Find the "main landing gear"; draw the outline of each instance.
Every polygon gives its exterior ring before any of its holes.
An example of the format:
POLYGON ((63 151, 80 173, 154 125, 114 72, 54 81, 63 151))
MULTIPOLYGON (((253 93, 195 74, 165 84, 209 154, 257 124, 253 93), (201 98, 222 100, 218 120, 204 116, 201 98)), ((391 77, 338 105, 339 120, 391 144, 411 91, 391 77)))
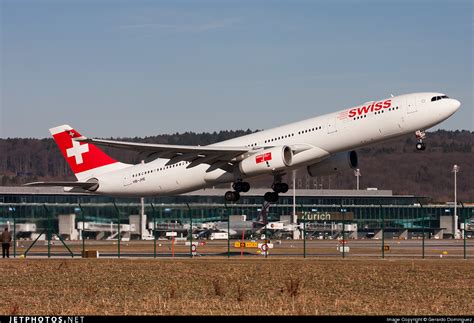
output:
POLYGON ((275 182, 274 184, 273 182, 272 188, 273 192, 269 192, 265 193, 264 197, 264 201, 274 203, 278 201, 279 197, 278 193, 285 193, 287 192, 289 188, 288 184, 279 182, 275 182))
POLYGON ((421 130, 417 131, 416 130, 415 134, 418 141, 416 145, 416 149, 420 151, 424 151, 426 149, 425 144, 422 140, 426 138, 426 133, 423 131, 419 131, 421 130))
POLYGON ((240 192, 248 192, 250 189, 250 184, 247 182, 238 181, 234 183, 233 183, 232 187, 235 191, 227 191, 225 194, 225 200, 229 202, 235 202, 239 200, 240 198, 240 192))
MULTIPOLYGON (((239 200, 241 192, 248 192, 250 188, 250 184, 248 182, 238 181, 233 183, 232 187, 235 191, 227 191, 224 197, 227 202, 235 202, 239 200)), ((264 198, 266 202, 274 203, 278 201, 279 197, 279 193, 286 193, 289 188, 288 184, 280 182, 282 180, 277 178, 273 184, 272 187, 273 192, 269 192, 265 193, 264 198)))

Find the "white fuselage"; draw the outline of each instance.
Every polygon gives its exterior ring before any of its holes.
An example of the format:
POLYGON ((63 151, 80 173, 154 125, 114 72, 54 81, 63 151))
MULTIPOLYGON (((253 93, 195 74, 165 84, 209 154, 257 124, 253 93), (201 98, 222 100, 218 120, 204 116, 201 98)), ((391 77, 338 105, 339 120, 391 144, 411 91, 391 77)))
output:
MULTIPOLYGON (((416 93, 397 96, 378 101, 371 101, 359 106, 266 130, 214 144, 209 146, 246 146, 256 151, 262 150, 266 147, 303 145, 317 147, 331 154, 342 152, 362 147, 366 145, 413 133, 418 130, 425 130, 441 122, 451 116, 460 106, 459 101, 447 98, 435 101, 431 101, 433 97, 444 95, 439 93, 416 93), (390 104, 384 104, 389 99, 390 104)), ((202 164, 187 169, 189 162, 182 162, 168 166, 164 166, 169 160, 160 158, 147 163, 134 165, 126 168, 110 172, 97 176, 100 184, 96 193, 120 196, 152 196, 176 194, 187 192, 225 182, 230 182, 247 176, 240 174, 230 174, 220 169, 208 172, 209 164, 202 164)), ((315 159, 292 165, 288 167, 288 171, 318 162, 318 155, 315 159)))

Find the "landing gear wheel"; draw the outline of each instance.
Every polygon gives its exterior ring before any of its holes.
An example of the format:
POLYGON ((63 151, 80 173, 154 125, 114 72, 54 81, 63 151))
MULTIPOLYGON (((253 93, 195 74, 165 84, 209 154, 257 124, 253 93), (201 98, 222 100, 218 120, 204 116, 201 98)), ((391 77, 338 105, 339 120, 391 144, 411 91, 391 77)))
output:
POLYGON ((425 145, 423 141, 426 137, 426 133, 423 131, 419 130, 415 132, 415 136, 416 136, 418 143, 417 141, 416 148, 417 150, 422 151, 426 149, 425 145))
POLYGON ((289 189, 288 184, 284 183, 274 183, 272 186, 273 191, 276 193, 286 193, 288 190, 289 189))
POLYGON ((235 202, 239 200, 240 198, 240 194, 238 192, 232 191, 227 191, 224 196, 226 201, 231 202, 235 202))
POLYGON ((267 192, 266 194, 265 192, 264 199, 267 203, 268 202, 274 203, 278 201, 279 197, 278 193, 274 192, 267 192))
POLYGON ((240 195, 239 192, 234 192, 234 200, 233 201, 235 202, 239 200, 240 199, 240 195))
POLYGON ((241 192, 242 190, 242 182, 238 181, 240 182, 236 182, 232 184, 232 188, 237 192, 241 192))
POLYGON ((416 145, 416 149, 420 151, 424 151, 426 148, 424 143, 422 142, 418 142, 416 145))
POLYGON ((240 193, 241 192, 248 192, 250 189, 250 184, 247 182, 243 182, 239 181, 234 183, 233 183, 232 187, 235 191, 240 193))

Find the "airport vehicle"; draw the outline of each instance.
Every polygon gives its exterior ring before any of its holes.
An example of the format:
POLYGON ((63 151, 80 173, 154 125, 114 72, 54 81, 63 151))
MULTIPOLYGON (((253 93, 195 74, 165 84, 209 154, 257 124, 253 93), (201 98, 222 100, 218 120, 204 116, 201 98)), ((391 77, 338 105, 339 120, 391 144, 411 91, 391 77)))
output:
POLYGON ((288 192, 288 184, 281 179, 292 170, 305 167, 311 176, 327 175, 346 169, 358 169, 358 159, 355 149, 374 143, 414 133, 417 139, 416 150, 425 150, 425 130, 445 120, 457 111, 462 103, 443 94, 426 92, 394 96, 381 100, 372 101, 336 112, 296 122, 206 146, 195 146, 140 143, 87 138, 67 124, 52 128, 50 132, 77 178, 78 182, 38 182, 26 184, 32 186, 64 186, 66 191, 76 190, 114 196, 137 197, 179 194, 223 183, 232 183, 233 190, 225 193, 226 201, 238 201, 241 192, 248 192, 250 188, 247 179, 260 176, 273 176, 272 191, 265 193, 264 198, 266 202, 277 202, 280 193, 288 192), (105 154, 98 146, 112 147, 136 151, 146 156, 144 163, 133 165, 122 163, 105 154))
POLYGON ((210 236, 210 240, 219 240, 219 239, 223 240, 227 240, 228 238, 228 233, 226 232, 212 232, 210 236))

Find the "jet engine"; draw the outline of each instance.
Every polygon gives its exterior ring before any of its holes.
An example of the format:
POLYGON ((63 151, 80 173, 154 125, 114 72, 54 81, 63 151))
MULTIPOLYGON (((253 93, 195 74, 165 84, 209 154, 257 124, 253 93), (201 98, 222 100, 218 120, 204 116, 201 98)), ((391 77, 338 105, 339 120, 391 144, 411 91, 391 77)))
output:
POLYGON ((329 175, 334 174, 343 170, 350 169, 354 169, 358 168, 358 159, 356 151, 345 152, 336 154, 318 163, 308 166, 307 170, 310 176, 314 177, 315 176, 329 175))
POLYGON ((239 165, 239 169, 242 174, 250 176, 255 175, 261 174, 270 173, 281 170, 292 165, 293 153, 289 146, 277 146, 267 149, 263 150, 248 157, 242 160, 239 165))

